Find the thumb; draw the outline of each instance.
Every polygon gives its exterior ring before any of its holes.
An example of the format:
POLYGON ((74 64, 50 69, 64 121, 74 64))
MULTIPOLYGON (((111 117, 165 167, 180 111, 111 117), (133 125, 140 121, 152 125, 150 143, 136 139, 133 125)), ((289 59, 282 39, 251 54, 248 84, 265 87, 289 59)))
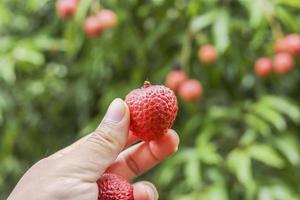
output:
MULTIPOLYGON (((84 142, 71 152, 69 156, 66 155, 65 159, 67 159, 75 165, 77 169, 84 170, 83 174, 87 175, 89 179, 91 178, 97 180, 106 169, 117 157, 124 147, 126 143, 128 135, 129 129, 129 124, 130 118, 128 108, 122 99, 115 99, 110 105, 102 121, 98 127, 85 142, 84 142)), ((72 167, 75 166, 71 164, 72 167)))

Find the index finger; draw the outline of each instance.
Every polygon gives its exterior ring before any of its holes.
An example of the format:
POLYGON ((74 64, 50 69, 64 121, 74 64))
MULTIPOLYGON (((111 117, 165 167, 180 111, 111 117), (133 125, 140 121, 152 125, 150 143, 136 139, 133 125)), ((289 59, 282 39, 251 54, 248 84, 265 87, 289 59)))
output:
POLYGON ((127 149, 120 154, 116 160, 107 170, 107 172, 114 173, 119 175, 129 180, 150 169, 165 159, 173 153, 177 151, 179 142, 179 138, 176 132, 170 129, 162 138, 148 142, 142 142, 135 145, 127 149))

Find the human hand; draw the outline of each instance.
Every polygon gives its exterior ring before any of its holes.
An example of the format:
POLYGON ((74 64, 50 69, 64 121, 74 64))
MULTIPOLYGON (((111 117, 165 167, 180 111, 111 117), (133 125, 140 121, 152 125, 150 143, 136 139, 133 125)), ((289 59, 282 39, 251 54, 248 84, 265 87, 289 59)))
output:
MULTIPOLYGON (((176 151, 180 140, 174 130, 170 130, 160 139, 156 141, 142 142, 132 145, 138 141, 129 131, 130 114, 126 105, 121 99, 115 99, 111 104, 105 116, 97 129, 92 133, 82 138, 73 144, 38 162, 28 170, 16 186, 8 198, 8 200, 21 200, 25 199, 32 200, 94 200, 98 200, 98 187, 96 182, 104 172, 114 173, 120 175, 129 180, 150 169, 176 151)), ((146 182, 139 182, 134 184, 134 200, 154 200, 158 199, 158 194, 153 184, 146 182)))

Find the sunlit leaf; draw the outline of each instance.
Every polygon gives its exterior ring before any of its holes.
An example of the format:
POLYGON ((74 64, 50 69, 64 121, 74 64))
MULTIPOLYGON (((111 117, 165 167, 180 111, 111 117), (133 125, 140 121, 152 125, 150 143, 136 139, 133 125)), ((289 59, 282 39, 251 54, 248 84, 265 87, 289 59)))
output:
POLYGON ((230 23, 229 14, 226 9, 222 9, 218 11, 218 14, 214 23, 213 28, 213 32, 216 45, 217 49, 221 52, 223 52, 226 50, 230 43, 229 35, 229 31, 230 27, 229 28, 230 23))
POLYGON ((15 82, 16 78, 14 67, 14 63, 11 59, 3 57, 4 58, 0 58, 0 75, 1 79, 5 81, 5 82, 9 84, 13 84, 15 82))
POLYGON ((207 13, 204 14, 196 17, 191 21, 190 26, 191 31, 196 32, 197 32, 206 27, 212 24, 215 19, 217 15, 217 14, 216 10, 212 10, 207 13))
POLYGON ((244 184, 247 185, 247 183, 248 183, 253 181, 251 167, 251 160, 249 156, 247 151, 245 151, 238 149, 236 149, 231 152, 230 153, 227 158, 227 164, 229 168, 236 176, 239 181, 244 184))
POLYGON ((286 136, 279 137, 279 138, 275 140, 277 148, 284 154, 289 161, 291 163, 294 165, 298 165, 300 162, 300 155, 299 142, 295 136, 291 135, 284 135, 286 136))
POLYGON ((269 107, 262 104, 258 104, 254 105, 254 113, 261 117, 263 119, 269 122, 270 123, 279 130, 281 131, 286 129, 286 122, 284 118, 281 114, 274 110, 269 107))
POLYGON ((187 161, 185 164, 185 171, 184 169, 185 175, 189 185, 193 188, 195 189, 200 187, 202 183, 200 169, 201 171, 200 165, 200 161, 197 156, 195 152, 194 154, 189 154, 187 161))
POLYGON ((280 4, 290 6, 296 8, 300 8, 300 1, 296 0, 278 0, 278 1, 280 4))
POLYGON ((300 109, 296 105, 281 97, 271 96, 267 96, 262 99, 262 102, 270 106, 274 109, 282 113, 283 113, 292 119, 296 123, 300 121, 300 109))
POLYGON ((271 134, 271 128, 269 124, 257 116, 253 114, 249 113, 245 115, 245 120, 248 126, 253 129, 260 133, 261 134, 265 136, 267 136, 271 134))
POLYGON ((277 152, 270 146, 263 144, 254 144, 256 145, 251 145, 248 149, 249 155, 251 155, 251 157, 267 165, 278 168, 282 168, 284 166, 284 162, 283 160, 277 152))

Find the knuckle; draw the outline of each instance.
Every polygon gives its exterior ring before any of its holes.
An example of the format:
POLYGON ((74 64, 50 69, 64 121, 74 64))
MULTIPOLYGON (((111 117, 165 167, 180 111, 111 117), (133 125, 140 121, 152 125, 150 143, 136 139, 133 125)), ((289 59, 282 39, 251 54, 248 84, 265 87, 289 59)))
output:
POLYGON ((118 142, 118 138, 114 137, 114 130, 111 124, 106 122, 105 122, 101 124, 99 128, 97 128, 93 134, 88 139, 89 142, 95 145, 91 145, 93 146, 98 149, 96 150, 101 150, 105 149, 107 151, 111 152, 115 152, 119 149, 121 145, 119 141, 118 142))
POLYGON ((128 156, 124 156, 123 159, 130 170, 135 176, 139 175, 141 172, 140 168, 138 164, 134 158, 130 155, 126 155, 128 156))

